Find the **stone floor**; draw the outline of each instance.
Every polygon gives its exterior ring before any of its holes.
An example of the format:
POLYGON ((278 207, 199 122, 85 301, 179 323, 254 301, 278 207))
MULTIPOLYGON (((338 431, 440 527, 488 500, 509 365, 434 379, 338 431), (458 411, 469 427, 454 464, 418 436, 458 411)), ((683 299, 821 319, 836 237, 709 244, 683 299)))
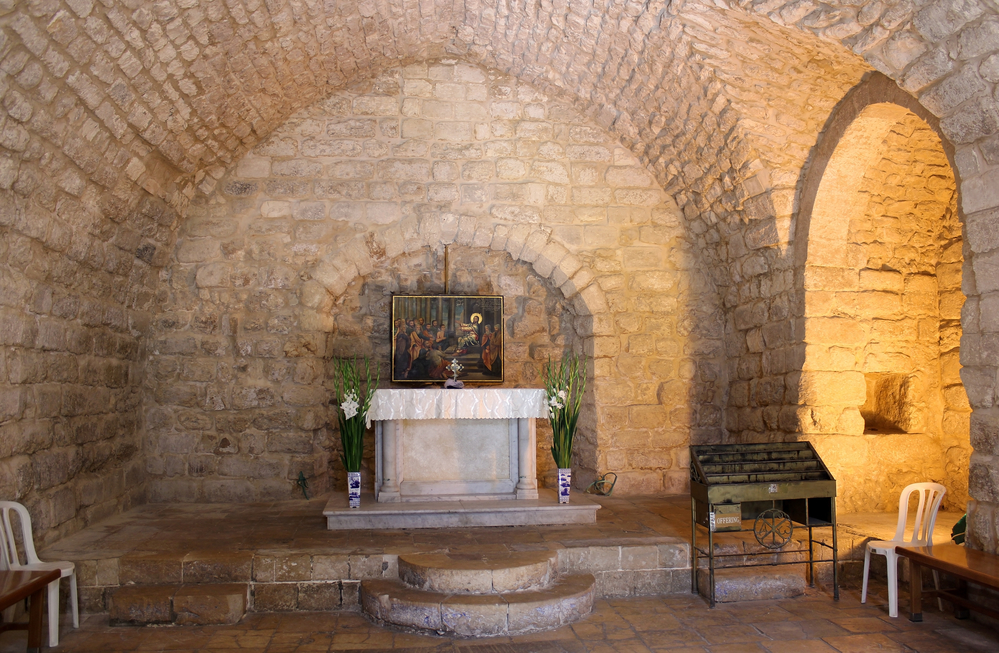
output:
MULTIPOLYGON (((123 651, 230 651, 291 652, 377 650, 464 653, 519 653, 684 651, 800 653, 827 652, 901 651, 978 653, 999 651, 999 634, 980 623, 956 620, 932 606, 924 607, 925 622, 913 625, 903 616, 908 603, 904 593, 900 601, 901 619, 887 617, 885 585, 875 579, 867 605, 859 604, 859 578, 850 573, 837 604, 824 589, 811 589, 799 599, 723 604, 711 610, 701 598, 683 594, 664 597, 597 600, 593 615, 570 626, 537 635, 475 640, 455 640, 412 634, 373 625, 357 612, 321 613, 249 613, 235 626, 173 627, 109 627, 107 615, 85 615, 80 630, 72 630, 64 614, 61 646, 52 651, 118 652, 123 651)), ((325 531, 322 515, 323 499, 252 506, 144 506, 85 530, 44 551, 50 559, 69 558, 98 550, 110 558, 132 551, 181 550, 204 547, 232 550, 272 548, 343 550, 433 550, 445 541, 452 550, 499 545, 510 549, 557 548, 570 543, 689 538, 689 501, 688 497, 625 499, 601 497, 597 524, 556 527, 520 527, 340 532, 325 531)), ((865 537, 888 537, 894 529, 894 516, 843 515, 841 521, 841 551, 845 552, 865 537)), ((0 634, 0 653, 25 650, 25 633, 16 631, 0 634)), ((956 515, 940 515, 936 539, 944 542, 956 515)))
MULTIPOLYGON (((374 626, 357 613, 249 614, 236 626, 109 628, 106 617, 86 617, 78 631, 66 627, 60 647, 51 651, 109 653, 132 651, 175 651, 267 653, 311 653, 323 651, 408 651, 412 653, 643 653, 651 651, 730 653, 861 653, 871 651, 888 651, 928 653, 993 653, 999 650, 999 633, 976 622, 956 620, 930 606, 924 610, 924 623, 912 624, 905 617, 889 619, 883 585, 878 584, 866 605, 859 604, 859 590, 847 588, 838 604, 819 589, 793 600, 725 604, 710 610, 702 599, 690 596, 599 600, 589 618, 558 630, 535 635, 477 640, 458 640, 416 635, 374 626)), ((0 634, 0 653, 24 652, 24 632, 0 634)))

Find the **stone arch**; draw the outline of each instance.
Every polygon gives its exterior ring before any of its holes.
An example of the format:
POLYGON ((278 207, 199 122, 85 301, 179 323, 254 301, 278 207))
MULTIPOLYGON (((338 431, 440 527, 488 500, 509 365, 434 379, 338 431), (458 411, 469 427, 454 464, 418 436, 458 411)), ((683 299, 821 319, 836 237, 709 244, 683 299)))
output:
MULTIPOLYGON (((575 329, 595 370, 577 456, 580 483, 607 469, 619 473, 618 491, 637 493, 680 491, 686 482, 686 446, 693 436, 704 442, 719 437, 723 391, 721 306, 698 252, 688 240, 679 209, 640 162, 612 136, 573 109, 511 76, 454 60, 430 60, 390 69, 364 84, 334 94, 295 115, 220 176, 215 192, 195 198, 166 279, 171 297, 164 309, 198 317, 161 330, 165 341, 188 339, 205 312, 220 314, 229 306, 235 343, 217 343, 245 374, 220 396, 214 380, 198 381, 181 396, 161 386, 150 405, 152 457, 165 471, 151 482, 157 499, 173 498, 175 487, 200 483, 201 496, 224 498, 227 484, 237 495, 248 488, 237 476, 295 472, 306 464, 315 475, 328 468, 323 446, 322 365, 336 345, 338 311, 349 311, 349 287, 401 256, 451 245, 510 256, 554 288, 572 309, 575 329), (223 438, 218 428, 245 414, 266 448, 259 454, 254 441, 226 456, 212 479, 166 478, 166 459, 189 472, 198 452, 168 450, 197 448, 180 416, 184 408, 196 413, 203 392, 220 412, 199 422, 205 443, 223 438), (298 415, 289 439, 279 437, 288 415, 298 415), (289 357, 304 381, 279 384, 289 377, 289 357)), ((186 351, 219 350, 199 334, 186 351)), ((263 488, 279 494, 284 478, 263 488)), ((173 358, 166 346, 153 357, 173 358)), ((192 364, 163 360, 170 369, 192 364)))
MULTIPOLYGON (((503 382, 504 387, 540 387, 543 367, 549 358, 557 360, 566 352, 590 349, 592 317, 577 312, 578 303, 567 300, 551 278, 541 276, 531 264, 512 255, 507 250, 452 242, 448 255, 450 271, 449 293, 501 295, 505 298, 503 382)), ((364 355, 382 363, 382 386, 388 385, 386 365, 392 351, 391 297, 397 294, 435 295, 445 293, 443 248, 419 243, 358 274, 337 298, 330 296, 320 310, 332 317, 328 335, 327 357, 348 357, 364 355)), ((538 477, 548 487, 554 485, 556 470, 550 454, 551 438, 550 427, 542 420, 538 421, 538 477)), ((575 450, 575 468, 595 469, 594 451, 581 446, 575 450)), ((333 484, 343 481, 343 472, 335 454, 326 460, 333 484)), ((592 441, 595 435, 595 424, 580 424, 579 441, 592 441)), ((584 411, 596 413, 591 376, 591 390, 584 398, 584 411)), ((373 448, 366 448, 366 454, 373 455, 373 448)))
MULTIPOLYGON (((860 139, 865 135, 874 138, 888 130, 902 112, 909 111, 927 124, 937 135, 960 187, 960 171, 954 160, 955 149, 940 127, 940 120, 908 93, 902 90, 895 81, 878 72, 873 72, 845 96, 830 114, 803 173, 798 202, 799 209, 795 216, 795 264, 799 269, 808 259, 815 205, 820 186, 826 179, 826 172, 834 153, 845 138, 854 153, 870 152, 869 148, 858 147, 860 139)), ((833 176, 855 186, 859 183, 842 158, 834 171, 830 171, 833 176)))
POLYGON ((884 77, 875 76, 847 97, 832 117, 804 180, 796 255, 800 302, 801 372, 796 378, 798 431, 830 454, 827 462, 851 480, 844 501, 857 509, 890 509, 902 485, 928 478, 948 485, 950 505, 959 508, 967 501, 968 423, 970 409, 959 374, 962 238, 955 174, 949 155, 953 153, 931 115, 884 77))
POLYGON ((607 299, 591 271, 561 243, 552 238, 551 230, 531 225, 520 228, 497 224, 470 216, 459 216, 451 214, 437 214, 420 220, 418 234, 407 234, 402 225, 393 225, 386 233, 360 235, 328 252, 307 273, 326 289, 334 299, 343 293, 349 283, 359 275, 363 275, 398 252, 390 243, 404 243, 402 251, 411 251, 425 246, 437 250, 451 244, 458 244, 506 251, 516 260, 530 264, 539 276, 550 280, 582 315, 595 316, 608 311, 607 299))

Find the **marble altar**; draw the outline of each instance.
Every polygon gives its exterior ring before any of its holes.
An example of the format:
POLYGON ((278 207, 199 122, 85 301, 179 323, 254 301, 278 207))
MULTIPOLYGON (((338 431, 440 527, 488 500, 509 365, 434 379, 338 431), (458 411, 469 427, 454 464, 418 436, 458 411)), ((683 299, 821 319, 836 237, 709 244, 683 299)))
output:
POLYGON ((548 416, 544 389, 453 389, 431 388, 427 389, 388 389, 375 391, 367 421, 375 423, 375 495, 378 503, 522 499, 538 500, 535 419, 548 416))

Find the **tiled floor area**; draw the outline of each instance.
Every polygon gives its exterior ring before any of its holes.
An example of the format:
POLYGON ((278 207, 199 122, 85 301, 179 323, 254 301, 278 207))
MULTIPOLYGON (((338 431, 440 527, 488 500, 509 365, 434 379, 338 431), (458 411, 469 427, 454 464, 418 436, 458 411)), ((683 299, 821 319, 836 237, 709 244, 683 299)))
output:
MULTIPOLYGON (((455 640, 409 634, 375 626, 356 613, 249 614, 236 626, 117 628, 107 627, 106 617, 87 617, 79 630, 64 629, 61 646, 51 651, 109 653, 132 651, 175 651, 265 653, 310 653, 332 651, 407 651, 414 653, 643 653, 654 651, 685 653, 860 653, 882 651, 933 653, 994 653, 999 650, 999 635, 989 627, 926 609, 923 624, 911 624, 907 618, 889 619, 881 587, 880 596, 869 597, 868 605, 859 604, 859 590, 845 590, 838 604, 820 590, 794 600, 726 604, 710 610, 702 599, 690 596, 599 601, 593 614, 581 622, 551 632, 527 636, 473 640, 455 640)), ((24 652, 24 632, 0 635, 0 653, 24 652)))

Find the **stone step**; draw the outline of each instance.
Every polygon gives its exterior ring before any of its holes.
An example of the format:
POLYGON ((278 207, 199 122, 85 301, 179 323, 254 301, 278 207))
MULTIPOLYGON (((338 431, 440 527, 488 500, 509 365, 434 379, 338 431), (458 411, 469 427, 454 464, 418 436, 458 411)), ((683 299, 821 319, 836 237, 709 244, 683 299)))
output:
POLYGON ((222 624, 233 624, 240 621, 247 609, 248 585, 237 583, 227 584, 160 585, 129 585, 120 587, 111 594, 109 602, 109 621, 111 625, 125 625, 138 626, 160 624, 195 625, 222 624))
MULTIPOLYGON (((715 602, 729 602, 793 598, 804 593, 806 585, 804 570, 805 566, 785 566, 746 568, 723 568, 715 570, 715 602)), ((709 598, 710 587, 708 570, 701 568, 698 572, 698 590, 703 597, 709 598)))
POLYGON ((124 555, 119 559, 119 582, 123 585, 211 584, 246 583, 250 582, 254 554, 250 551, 194 551, 192 552, 135 552, 124 555))
POLYGON ((594 599, 594 577, 588 574, 564 576, 547 589, 532 591, 496 593, 474 595, 424 591, 411 588, 400 581, 386 580, 367 580, 361 582, 361 605, 364 612, 375 621, 438 634, 452 634, 464 637, 478 637, 523 634, 557 628, 580 619, 591 612, 594 599))
POLYGON ((477 553, 427 553, 399 555, 399 576, 405 584, 416 589, 451 594, 481 594, 513 592, 548 588, 553 582, 557 572, 557 554, 553 551, 538 551, 477 553))

